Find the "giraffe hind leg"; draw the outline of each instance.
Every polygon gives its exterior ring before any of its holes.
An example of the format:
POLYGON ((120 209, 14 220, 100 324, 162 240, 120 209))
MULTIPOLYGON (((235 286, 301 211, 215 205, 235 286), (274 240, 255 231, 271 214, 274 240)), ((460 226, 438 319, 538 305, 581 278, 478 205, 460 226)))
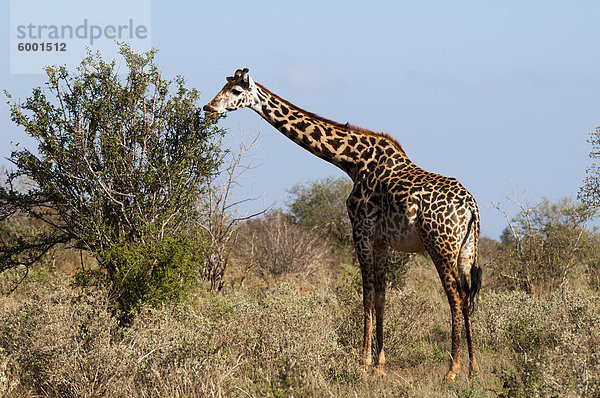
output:
MULTIPOLYGON (((452 326, 451 329, 451 360, 448 372, 447 373, 445 378, 454 383, 456 377, 461 370, 460 359, 460 344, 462 329, 462 313, 461 309, 462 305, 459 294, 454 287, 449 292, 446 288, 446 291, 451 309, 452 326)), ((450 286, 455 287, 456 285, 456 280, 450 282, 450 286)))
POLYGON ((479 371, 479 368, 475 356, 473 345, 471 320, 470 318, 472 307, 472 298, 471 287, 472 283, 481 283, 471 279, 472 271, 472 267, 476 267, 476 258, 477 254, 473 245, 468 242, 461 248, 461 253, 459 257, 458 265, 460 276, 460 285, 462 304, 462 310, 465 326, 465 331, 469 356, 469 372, 471 375, 479 371))
POLYGON ((479 372, 479 367, 477 362, 475 358, 473 346, 472 335, 472 329, 470 317, 470 311, 468 306, 463 306, 463 314, 465 325, 465 332, 467 341, 469 356, 469 373, 471 376, 478 372, 479 372))
POLYGON ((383 347, 384 341, 384 331, 385 297, 386 283, 385 279, 387 267, 388 247, 384 242, 377 242, 374 246, 373 256, 374 262, 375 313, 376 317, 375 367, 375 371, 381 376, 385 375, 384 367, 385 361, 385 355, 383 347))
POLYGON ((461 285, 456 267, 457 263, 457 255, 453 256, 449 254, 443 255, 436 250, 430 249, 428 251, 437 269, 444 289, 446 293, 451 312, 451 347, 450 364, 449 369, 444 378, 454 383, 456 377, 461 370, 460 361, 460 342, 462 330, 462 313, 463 303, 460 285, 461 285))

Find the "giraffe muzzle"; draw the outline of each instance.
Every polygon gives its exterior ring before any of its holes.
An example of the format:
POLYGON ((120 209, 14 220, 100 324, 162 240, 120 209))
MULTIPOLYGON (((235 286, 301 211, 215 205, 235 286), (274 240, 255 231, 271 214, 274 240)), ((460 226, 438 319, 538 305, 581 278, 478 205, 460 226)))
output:
POLYGON ((207 104, 203 106, 203 110, 209 112, 217 112, 217 111, 211 104, 207 104))

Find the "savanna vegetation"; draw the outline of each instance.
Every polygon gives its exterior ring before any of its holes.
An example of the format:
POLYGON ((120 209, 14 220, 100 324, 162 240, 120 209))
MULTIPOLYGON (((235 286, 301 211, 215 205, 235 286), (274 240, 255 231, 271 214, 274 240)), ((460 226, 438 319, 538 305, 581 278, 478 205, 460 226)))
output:
MULTIPOLYGON (((362 302, 360 272, 354 260, 344 202, 351 186, 348 179, 334 177, 292 186, 285 207, 251 217, 236 215, 230 196, 241 166, 241 155, 221 149, 222 130, 198 106, 198 92, 185 86, 184 79, 164 80, 150 53, 138 55, 122 47, 127 73, 91 54, 74 75, 61 68, 48 68, 48 84, 23 103, 11 102, 12 119, 40 144, 37 149, 15 148, 0 193, 0 396, 19 397, 249 397, 322 396, 459 397, 600 396, 600 235, 591 228, 599 193, 598 172, 592 166, 577 201, 566 199, 528 204, 516 202, 519 212, 506 214, 507 226, 499 240, 481 238, 479 262, 485 273, 473 320, 481 373, 469 379, 465 370, 454 385, 442 381, 449 359, 450 323, 448 305, 433 264, 425 254, 390 253, 385 333, 387 377, 363 374, 358 370, 362 333, 362 302)), ((600 129, 592 134, 592 155, 596 154, 600 129)))

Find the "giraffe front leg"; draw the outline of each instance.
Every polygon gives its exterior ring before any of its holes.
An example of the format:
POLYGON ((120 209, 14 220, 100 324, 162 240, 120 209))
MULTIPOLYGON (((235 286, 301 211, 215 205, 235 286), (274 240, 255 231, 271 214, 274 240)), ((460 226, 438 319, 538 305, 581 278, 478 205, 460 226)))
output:
POLYGON ((373 243, 372 238, 373 224, 367 219, 358 219, 352 216, 351 208, 349 205, 349 212, 353 227, 353 231, 354 245, 360 265, 362 278, 363 292, 364 331, 363 340, 362 359, 361 372, 367 373, 372 363, 372 340, 373 314, 375 307, 375 301, 373 259, 373 243))
POLYGON ((375 370, 379 375, 384 376, 385 374, 384 368, 385 362, 385 355, 383 347, 383 332, 385 297, 385 292, 381 292, 376 289, 375 298, 376 329, 375 370))
MULTIPOLYGON (((363 282, 363 299, 364 321, 363 349, 362 352, 362 364, 360 369, 363 373, 367 373, 372 363, 372 327, 374 300, 373 293, 373 289, 369 287, 363 282)), ((363 281, 364 281, 365 276, 363 272, 363 281)))

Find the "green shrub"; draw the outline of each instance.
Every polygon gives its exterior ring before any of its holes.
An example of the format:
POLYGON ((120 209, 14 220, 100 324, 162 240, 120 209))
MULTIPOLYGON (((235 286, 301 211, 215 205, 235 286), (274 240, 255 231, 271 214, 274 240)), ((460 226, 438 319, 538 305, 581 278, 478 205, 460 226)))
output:
POLYGON ((406 284, 406 277, 412 255, 407 253, 400 252, 390 249, 387 261, 387 268, 386 279, 388 283, 388 286, 394 289, 402 289, 406 284))
POLYGON ((48 81, 44 87, 34 88, 31 96, 21 103, 10 101, 11 118, 37 144, 37 148, 16 147, 8 160, 14 165, 5 185, 0 186, 0 221, 12 221, 25 216, 44 227, 39 229, 28 226, 27 231, 6 239, 8 223, 0 225, 0 271, 31 266, 39 262, 47 253, 63 244, 93 254, 107 281, 114 282, 114 297, 127 313, 130 305, 147 299, 154 303, 180 295, 174 289, 190 284, 183 278, 194 277, 189 261, 197 260, 195 252, 188 256, 184 251, 204 241, 199 233, 196 242, 182 243, 199 228, 200 210, 198 203, 221 164, 224 155, 219 140, 225 132, 218 128, 214 117, 205 117, 198 104, 200 93, 187 87, 182 76, 165 81, 155 60, 156 49, 137 55, 126 44, 120 44, 121 63, 104 61, 99 53, 86 55, 75 72, 63 67, 46 67, 48 81), (18 181, 29 181, 27 190, 16 189, 18 181))
POLYGON ((346 177, 328 177, 323 179, 303 184, 297 184, 288 191, 291 196, 288 203, 289 214, 295 223, 298 223, 310 229, 316 229, 324 237, 330 239, 333 244, 345 246, 351 245, 352 241, 351 227, 346 208, 346 200, 352 189, 352 182, 346 177))
POLYGON ((84 285, 89 283, 106 285, 110 290, 110 297, 114 303, 113 310, 127 318, 143 303, 155 307, 159 307, 166 302, 178 303, 184 300, 189 292, 191 287, 195 285, 202 276, 202 266, 203 258, 202 243, 183 235, 179 235, 175 237, 167 237, 159 241, 152 240, 137 242, 130 242, 123 240, 113 245, 100 255, 101 261, 114 264, 116 271, 111 275, 107 275, 100 270, 88 271, 81 271, 76 274, 78 282, 84 285))

